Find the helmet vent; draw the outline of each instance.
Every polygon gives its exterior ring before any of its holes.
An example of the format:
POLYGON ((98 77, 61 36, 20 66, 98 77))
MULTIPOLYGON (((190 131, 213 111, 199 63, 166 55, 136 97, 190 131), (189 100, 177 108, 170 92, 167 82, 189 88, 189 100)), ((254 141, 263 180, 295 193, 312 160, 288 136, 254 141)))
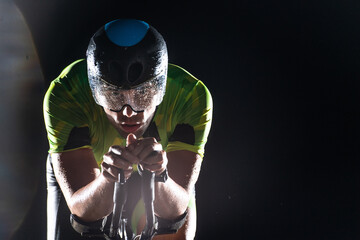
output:
POLYGON ((142 73, 143 69, 143 67, 141 63, 137 62, 133 64, 129 67, 128 74, 128 80, 130 83, 134 83, 138 80, 142 73))

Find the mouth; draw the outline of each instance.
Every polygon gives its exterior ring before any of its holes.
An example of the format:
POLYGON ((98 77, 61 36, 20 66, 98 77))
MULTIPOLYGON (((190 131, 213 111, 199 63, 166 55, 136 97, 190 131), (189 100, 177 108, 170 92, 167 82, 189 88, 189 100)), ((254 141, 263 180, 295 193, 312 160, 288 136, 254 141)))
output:
POLYGON ((125 132, 130 133, 135 133, 142 125, 143 124, 137 123, 133 124, 123 123, 121 124, 120 125, 120 126, 125 132))

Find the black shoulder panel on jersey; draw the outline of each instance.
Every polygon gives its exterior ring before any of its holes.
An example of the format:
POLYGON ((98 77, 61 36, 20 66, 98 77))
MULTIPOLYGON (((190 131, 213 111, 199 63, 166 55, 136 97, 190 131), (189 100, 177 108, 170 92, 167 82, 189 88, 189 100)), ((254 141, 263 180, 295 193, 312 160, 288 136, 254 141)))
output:
POLYGON ((178 124, 175 128, 174 132, 173 133, 169 139, 170 142, 177 141, 184 142, 182 143, 187 143, 193 145, 195 144, 195 133, 194 129, 191 125, 187 124, 178 124))
POLYGON ((74 127, 70 133, 68 139, 68 141, 64 148, 64 150, 67 150, 76 148, 91 144, 90 133, 89 128, 87 127, 79 127, 81 128, 74 127))

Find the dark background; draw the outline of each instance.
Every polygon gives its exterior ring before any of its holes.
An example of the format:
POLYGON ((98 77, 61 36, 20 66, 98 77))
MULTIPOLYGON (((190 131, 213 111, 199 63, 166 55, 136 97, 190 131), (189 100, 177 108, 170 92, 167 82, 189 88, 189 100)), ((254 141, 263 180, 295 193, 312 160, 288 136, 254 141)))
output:
MULTIPOLYGON (((103 24, 114 19, 128 17, 144 20, 157 28, 168 43, 169 61, 185 68, 205 83, 212 93, 214 104, 214 116, 202 170, 197 186, 198 230, 196 239, 358 239, 360 235, 359 186, 359 106, 360 26, 360 1, 260 1, 239 0, 211 1, 202 3, 193 1, 68 1, 62 0, 42 1, 15 0, 30 28, 46 82, 45 87, 71 62, 84 56, 90 36, 103 24)), ((29 214, 13 239, 40 239, 45 236, 45 186, 39 186, 39 191, 29 214)))

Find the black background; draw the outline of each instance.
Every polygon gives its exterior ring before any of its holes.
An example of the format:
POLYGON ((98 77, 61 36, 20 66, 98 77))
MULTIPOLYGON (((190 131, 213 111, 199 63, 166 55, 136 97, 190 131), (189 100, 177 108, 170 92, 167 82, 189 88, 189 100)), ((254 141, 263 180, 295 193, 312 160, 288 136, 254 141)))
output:
MULTIPOLYGON (((356 239, 360 238, 359 186, 359 108, 360 26, 360 1, 264 1, 235 0, 201 2, 189 1, 108 1, 62 0, 42 1, 15 0, 30 28, 39 56, 46 84, 56 77, 65 66, 79 58, 83 58, 91 35, 103 24, 113 19, 129 17, 147 21, 161 32, 168 44, 169 61, 185 68, 205 83, 212 93, 214 104, 214 116, 202 170, 197 186, 198 227, 197 239, 281 239, 356 239)), ((45 236, 44 208, 45 188, 41 186, 33 208, 14 239, 27 239, 31 236, 40 239, 45 236)))

